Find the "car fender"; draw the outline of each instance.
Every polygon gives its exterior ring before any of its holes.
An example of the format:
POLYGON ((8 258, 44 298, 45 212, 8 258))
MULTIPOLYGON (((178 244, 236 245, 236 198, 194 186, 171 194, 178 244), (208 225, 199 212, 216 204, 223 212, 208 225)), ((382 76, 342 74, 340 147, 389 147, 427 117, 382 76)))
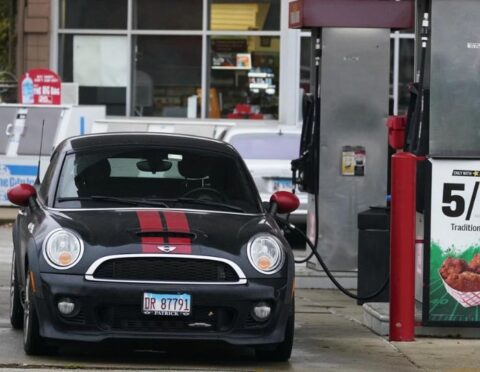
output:
POLYGON ((35 296, 43 298, 41 282, 39 263, 39 258, 41 254, 41 249, 39 249, 33 237, 30 237, 27 244, 27 251, 24 259, 23 270, 24 275, 23 278, 26 278, 27 273, 25 271, 27 267, 27 262, 29 270, 33 273, 34 277, 35 285, 35 296))

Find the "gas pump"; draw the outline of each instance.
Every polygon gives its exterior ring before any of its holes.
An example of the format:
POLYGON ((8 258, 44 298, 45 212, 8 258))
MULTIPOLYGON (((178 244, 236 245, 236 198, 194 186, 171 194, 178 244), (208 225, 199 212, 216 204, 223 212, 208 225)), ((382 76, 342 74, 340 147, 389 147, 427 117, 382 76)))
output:
POLYGON ((307 264, 309 268, 329 270, 356 277, 357 263, 357 214, 371 206, 385 206, 387 193, 388 146, 385 126, 388 110, 390 54, 390 33, 392 29, 408 29, 414 26, 414 0, 362 0, 301 0, 290 3, 290 27, 312 30, 313 97, 305 98, 304 118, 300 158, 293 162, 294 178, 301 189, 309 192, 309 217, 307 221, 307 231, 323 263, 311 259, 307 264))
POLYGON ((419 7, 431 8, 432 43, 426 61, 426 70, 429 74, 430 99, 424 103, 430 111, 427 166, 425 192, 425 252, 423 306, 422 324, 429 326, 480 326, 480 198, 478 194, 480 182, 480 133, 478 129, 480 80, 479 68, 480 50, 480 26, 477 21, 480 16, 480 2, 473 0, 419 0, 419 7))

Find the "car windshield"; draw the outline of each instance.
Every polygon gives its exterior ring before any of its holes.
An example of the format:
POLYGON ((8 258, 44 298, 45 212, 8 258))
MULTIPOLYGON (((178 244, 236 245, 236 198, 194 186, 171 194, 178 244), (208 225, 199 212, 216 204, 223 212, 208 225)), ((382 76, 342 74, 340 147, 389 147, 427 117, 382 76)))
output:
POLYGON ((235 135, 230 139, 230 143, 234 146, 244 159, 267 159, 290 160, 298 158, 300 142, 300 134, 288 133, 274 132, 276 133, 248 133, 235 135))
POLYGON ((100 208, 138 205, 142 207, 162 207, 259 213, 260 209, 255 188, 239 160, 224 154, 188 149, 188 150, 149 148, 121 149, 70 153, 66 156, 61 172, 54 205, 59 208, 100 208))

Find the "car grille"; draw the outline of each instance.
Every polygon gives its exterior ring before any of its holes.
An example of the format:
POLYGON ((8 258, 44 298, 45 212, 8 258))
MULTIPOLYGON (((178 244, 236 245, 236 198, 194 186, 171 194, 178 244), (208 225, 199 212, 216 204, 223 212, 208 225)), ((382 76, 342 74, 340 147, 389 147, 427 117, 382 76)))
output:
POLYGON ((204 259, 153 257, 133 257, 131 258, 118 258, 109 260, 102 263, 95 271, 93 275, 95 279, 127 280, 138 281, 199 282, 238 282, 239 278, 234 269, 226 263, 222 262, 204 259))
POLYGON ((139 306, 127 305, 121 306, 109 306, 105 307, 100 310, 100 327, 107 330, 131 331, 152 332, 200 331, 205 332, 219 332, 228 331, 233 325, 235 311, 229 308, 199 307, 193 307, 191 316, 183 316, 169 317, 150 315, 144 315, 140 310, 139 306))
POLYGON ((60 316, 60 319, 65 323, 72 325, 77 325, 81 326, 87 324, 86 318, 85 314, 83 310, 80 310, 78 313, 73 316, 69 317, 60 316))

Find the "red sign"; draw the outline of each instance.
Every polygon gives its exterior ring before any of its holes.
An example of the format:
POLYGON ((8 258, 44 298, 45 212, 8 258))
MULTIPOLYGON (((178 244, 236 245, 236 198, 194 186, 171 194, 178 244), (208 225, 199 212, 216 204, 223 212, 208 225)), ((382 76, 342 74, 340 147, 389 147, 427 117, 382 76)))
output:
POLYGON ((19 92, 19 102, 23 104, 56 105, 61 104, 61 79, 57 74, 47 69, 32 69, 23 75, 20 81, 19 92))
POLYGON ((303 24, 303 5, 301 1, 294 1, 289 3, 289 28, 302 28, 303 24))

